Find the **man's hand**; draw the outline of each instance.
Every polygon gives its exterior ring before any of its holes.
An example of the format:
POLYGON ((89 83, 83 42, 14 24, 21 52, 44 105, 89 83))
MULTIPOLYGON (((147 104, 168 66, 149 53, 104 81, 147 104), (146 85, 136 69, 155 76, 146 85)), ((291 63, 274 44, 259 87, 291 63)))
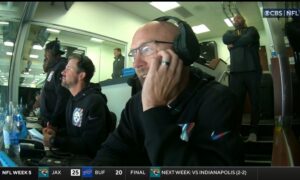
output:
POLYGON ((56 132, 57 131, 57 127, 53 126, 48 122, 47 123, 47 128, 50 129, 51 129, 56 132))
POLYGON ((178 94, 179 88, 183 67, 183 61, 179 59, 179 57, 170 49, 162 50, 158 52, 156 57, 152 61, 142 89, 142 96, 143 112, 151 108, 159 106, 164 106, 178 94))
POLYGON ((52 137, 54 138, 56 134, 56 132, 51 128, 47 127, 43 129, 44 141, 44 145, 48 147, 52 146, 51 145, 50 140, 52 137))
POLYGON ((232 44, 228 44, 227 47, 229 49, 233 48, 235 46, 232 44))

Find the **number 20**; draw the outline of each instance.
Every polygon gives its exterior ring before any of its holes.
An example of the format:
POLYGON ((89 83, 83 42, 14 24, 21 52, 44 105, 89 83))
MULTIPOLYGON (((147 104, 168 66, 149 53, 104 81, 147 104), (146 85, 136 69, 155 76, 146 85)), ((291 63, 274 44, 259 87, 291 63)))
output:
POLYGON ((115 173, 115 175, 122 175, 122 170, 116 170, 115 173))

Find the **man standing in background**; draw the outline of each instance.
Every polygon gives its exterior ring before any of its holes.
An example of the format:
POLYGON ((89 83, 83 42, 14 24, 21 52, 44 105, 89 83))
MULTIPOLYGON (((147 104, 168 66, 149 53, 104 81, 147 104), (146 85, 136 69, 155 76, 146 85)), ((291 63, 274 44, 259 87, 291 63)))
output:
POLYGON ((119 48, 115 48, 114 51, 114 59, 115 59, 113 63, 113 71, 112 78, 114 79, 122 77, 122 70, 124 67, 124 57, 121 53, 121 49, 119 48))
POLYGON ((249 136, 247 141, 255 142, 257 139, 257 131, 259 119, 259 94, 260 84, 262 73, 262 69, 260 64, 259 51, 260 44, 259 41, 260 37, 258 32, 256 28, 252 26, 247 27, 244 17, 240 15, 236 15, 234 18, 234 24, 235 30, 230 30, 226 32, 223 36, 223 41, 227 46, 230 53, 230 71, 229 86, 236 95, 239 101, 239 117, 242 121, 244 103, 246 96, 247 91, 250 97, 251 105, 251 127, 249 136))
POLYGON ((286 23, 285 26, 285 31, 291 47, 292 47, 294 53, 295 69, 297 76, 299 82, 300 80, 300 17, 298 17, 294 16, 293 18, 292 16, 292 21, 286 23))

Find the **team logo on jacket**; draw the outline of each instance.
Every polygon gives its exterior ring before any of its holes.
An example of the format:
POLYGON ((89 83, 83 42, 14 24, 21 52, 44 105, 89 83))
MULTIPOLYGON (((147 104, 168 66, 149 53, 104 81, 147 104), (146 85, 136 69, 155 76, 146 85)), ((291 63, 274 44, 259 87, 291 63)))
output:
POLYGON ((51 71, 49 74, 48 78, 47 79, 48 82, 50 82, 53 76, 54 72, 55 71, 51 71))
POLYGON ((73 125, 77 127, 81 127, 82 122, 83 110, 82 108, 75 108, 73 112, 72 123, 73 125))
POLYGON ((188 142, 191 135, 191 133, 195 125, 195 123, 193 122, 191 123, 179 124, 179 127, 180 125, 182 131, 180 137, 181 140, 187 142, 188 142))

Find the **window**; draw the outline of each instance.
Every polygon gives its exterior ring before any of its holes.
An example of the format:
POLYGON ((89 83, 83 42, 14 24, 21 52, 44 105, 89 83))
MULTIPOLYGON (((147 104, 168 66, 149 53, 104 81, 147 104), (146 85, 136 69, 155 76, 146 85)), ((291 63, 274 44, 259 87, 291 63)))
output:
POLYGON ((30 99, 34 98, 34 93, 23 94, 23 91, 30 92, 34 92, 38 89, 42 88, 46 75, 43 70, 44 53, 45 45, 49 42, 55 40, 57 37, 61 45, 61 50, 66 52, 63 56, 67 58, 69 54, 76 53, 81 54, 83 53, 91 59, 95 66, 95 73, 91 81, 97 83, 105 80, 110 79, 113 71, 114 51, 115 48, 121 48, 123 56, 126 52, 126 42, 119 42, 115 40, 110 40, 109 38, 94 34, 91 34, 72 29, 67 29, 63 27, 49 27, 45 24, 42 25, 38 24, 32 24, 24 47, 20 68, 20 85, 19 100, 22 96, 23 103, 25 104, 30 101, 30 99))

